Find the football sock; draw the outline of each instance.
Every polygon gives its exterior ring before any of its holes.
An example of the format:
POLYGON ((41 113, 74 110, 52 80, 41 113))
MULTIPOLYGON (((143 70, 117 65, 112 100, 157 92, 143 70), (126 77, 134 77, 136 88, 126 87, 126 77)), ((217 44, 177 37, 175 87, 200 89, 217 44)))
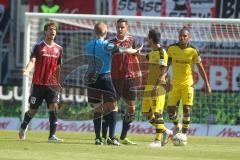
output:
POLYGON ((55 111, 49 111, 49 117, 50 127, 50 131, 49 138, 50 138, 55 134, 57 126, 57 112, 55 111))
POLYGON ((127 133, 130 128, 131 124, 135 118, 135 114, 130 114, 126 112, 125 114, 124 112, 123 119, 122 130, 120 138, 122 140, 126 138, 127 137, 127 133))
POLYGON ((95 133, 96 139, 100 139, 101 125, 101 113, 97 112, 94 112, 94 119, 93 120, 95 133))
POLYGON ((154 118, 155 116, 154 121, 156 129, 156 140, 161 140, 162 136, 162 132, 163 134, 166 130, 166 127, 165 127, 163 119, 163 115, 158 113, 154 113, 154 118))
POLYGON ((168 112, 169 118, 173 123, 175 126, 176 128, 178 125, 178 121, 179 121, 176 111, 176 107, 172 107, 168 106, 168 112))
POLYGON ((161 140, 162 136, 162 133, 156 133, 156 138, 154 139, 158 140, 161 140))
POLYGON ((122 130, 120 138, 122 140, 126 138, 127 134, 128 131, 130 127, 130 123, 128 122, 124 122, 123 120, 122 130))
POLYGON ((164 124, 163 115, 158 113, 154 113, 155 116, 154 121, 155 125, 157 129, 161 130, 161 134, 162 133, 166 131, 166 128, 164 124))
POLYGON ((32 118, 29 113, 29 111, 27 111, 26 113, 25 111, 24 119, 21 125, 21 128, 25 130, 27 127, 27 126, 32 118))
POLYGON ((149 122, 152 126, 156 127, 155 120, 155 116, 150 116, 152 117, 148 117, 149 122))
POLYGON ((112 140, 113 139, 115 135, 115 131, 117 119, 117 112, 116 111, 112 111, 112 112, 108 114, 107 122, 108 121, 107 123, 109 124, 109 136, 112 140))
POLYGON ((102 138, 106 139, 107 137, 108 126, 107 119, 107 115, 105 115, 103 116, 102 125, 102 138))
POLYGON ((186 134, 188 130, 190 122, 190 106, 183 106, 183 114, 182 129, 182 133, 186 134))

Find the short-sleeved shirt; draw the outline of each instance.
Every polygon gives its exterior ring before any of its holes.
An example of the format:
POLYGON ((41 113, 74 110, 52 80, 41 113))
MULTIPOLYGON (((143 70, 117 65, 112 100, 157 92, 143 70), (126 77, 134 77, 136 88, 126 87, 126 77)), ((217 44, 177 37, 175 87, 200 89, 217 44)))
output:
POLYGON ((56 72, 60 64, 61 64, 62 48, 61 46, 55 43, 53 44, 55 45, 50 46, 44 41, 39 42, 41 43, 36 44, 33 48, 30 59, 31 58, 36 58, 35 64, 35 68, 32 80, 32 83, 36 85, 42 85, 46 86, 59 84, 58 83, 58 79, 56 76, 56 72))
POLYGON ((109 43, 108 41, 101 39, 96 39, 89 41, 86 45, 85 44, 86 54, 90 56, 88 57, 89 63, 89 69, 91 70, 95 70, 99 72, 99 74, 110 73, 111 69, 111 64, 112 54, 110 50, 108 51, 106 48, 109 43), (95 56, 95 61, 94 58, 94 54, 95 56))
POLYGON ((160 54, 159 51, 152 51, 148 54, 147 59, 148 57, 148 69, 149 69, 147 85, 155 85, 160 73, 160 66, 167 66, 168 57, 167 54, 165 50, 163 50, 163 55, 161 56, 164 56, 160 58, 160 54))
POLYGON ((88 64, 89 62, 88 71, 91 71, 90 72, 95 70, 99 73, 97 78, 95 82, 93 83, 88 84, 88 101, 91 103, 97 103, 101 102, 102 97, 104 102, 112 102, 116 101, 117 98, 115 89, 112 82, 110 74, 111 68, 111 64, 112 52, 111 52, 114 47, 113 45, 113 48, 109 48, 110 44, 108 41, 101 39, 96 39, 89 41, 85 46, 86 52, 88 56, 88 64))
POLYGON ((180 48, 179 43, 175 43, 177 44, 173 44, 168 47, 167 52, 169 58, 172 58, 172 84, 175 85, 191 85, 194 83, 193 80, 193 70, 194 64, 201 63, 201 59, 199 55, 199 53, 197 49, 191 45, 188 45, 187 48, 183 49, 180 48))
MULTIPOLYGON (((133 78, 137 76, 138 66, 138 60, 136 56, 131 54, 126 53, 118 54, 113 53, 112 62, 112 67, 111 74, 113 81, 114 79, 129 78, 133 78)), ((135 48, 135 40, 133 36, 127 36, 122 40, 120 40, 116 37, 109 40, 110 42, 120 47, 122 47, 131 48, 129 47, 135 48)))

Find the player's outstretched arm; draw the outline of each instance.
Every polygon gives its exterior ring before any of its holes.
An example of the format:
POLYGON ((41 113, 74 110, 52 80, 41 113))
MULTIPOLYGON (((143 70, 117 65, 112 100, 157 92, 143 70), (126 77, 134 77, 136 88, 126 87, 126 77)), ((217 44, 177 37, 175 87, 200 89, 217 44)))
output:
POLYGON ((134 49, 133 48, 119 47, 120 54, 121 53, 135 54, 137 55, 138 53, 139 55, 142 49, 143 49, 143 45, 141 44, 140 46, 134 49))
POLYGON ((203 63, 198 63, 197 65, 199 72, 205 83, 208 95, 211 95, 212 91, 207 77, 206 73, 202 64, 203 63))
POLYGON ((122 53, 137 54, 135 55, 139 54, 143 47, 143 45, 140 45, 138 48, 134 49, 132 47, 126 48, 128 47, 121 47, 109 42, 104 46, 104 48, 107 52, 108 51, 116 53, 122 53))
POLYGON ((31 58, 26 67, 26 68, 23 69, 23 75, 28 76, 29 76, 30 71, 34 68, 35 64, 36 58, 31 58))

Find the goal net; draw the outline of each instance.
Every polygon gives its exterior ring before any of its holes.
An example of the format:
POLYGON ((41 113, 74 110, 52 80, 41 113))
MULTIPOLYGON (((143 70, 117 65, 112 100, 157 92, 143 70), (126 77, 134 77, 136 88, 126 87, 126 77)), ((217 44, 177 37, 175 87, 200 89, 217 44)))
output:
MULTIPOLYGON (((209 98, 204 91, 205 87, 204 82, 197 71, 195 73, 195 94, 194 105, 192 115, 192 121, 196 123, 208 123, 231 124, 237 123, 240 113, 240 98, 239 94, 240 74, 240 20, 236 19, 184 18, 176 17, 153 17, 98 15, 59 14, 26 13, 25 24, 24 55, 24 67, 29 60, 31 50, 35 43, 43 40, 43 24, 48 21, 54 21, 58 26, 58 30, 56 38, 56 42, 62 46, 64 50, 61 81, 64 83, 61 96, 61 102, 60 118, 64 119, 75 120, 89 119, 91 116, 91 108, 87 102, 86 89, 83 84, 83 81, 88 65, 84 48, 85 43, 93 38, 93 28, 96 23, 102 21, 108 25, 109 36, 115 36, 116 32, 116 21, 120 18, 126 18, 129 22, 129 34, 135 36, 136 42, 144 44, 143 54, 149 53, 149 47, 146 40, 146 37, 149 30, 155 28, 161 32, 161 43, 165 49, 170 44, 178 42, 178 31, 183 27, 188 27, 192 36, 191 43, 198 48, 214 94, 209 98)), ((28 109, 28 98, 30 93, 31 77, 23 77, 23 89, 22 114, 28 109)), ((40 107, 38 117, 47 117, 47 107, 40 107)), ((141 119, 140 115, 141 97, 140 95, 137 101, 137 111, 138 119, 141 119)), ((144 70, 145 62, 140 62, 144 70)), ((119 105, 123 105, 120 100, 119 105)))

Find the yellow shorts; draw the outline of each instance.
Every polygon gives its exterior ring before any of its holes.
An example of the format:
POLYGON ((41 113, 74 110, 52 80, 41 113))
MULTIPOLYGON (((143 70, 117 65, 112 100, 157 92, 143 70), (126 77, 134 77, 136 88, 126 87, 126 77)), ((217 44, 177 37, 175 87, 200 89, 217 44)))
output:
POLYGON ((184 85, 173 85, 173 87, 171 91, 169 92, 168 99, 168 104, 166 105, 171 106, 176 106, 178 101, 181 100, 182 100, 182 104, 184 105, 188 105, 192 106, 193 105, 194 89, 192 86, 184 85))
POLYGON ((150 112, 154 113, 155 112, 159 113, 163 113, 163 111, 165 103, 165 90, 161 87, 158 88, 158 92, 160 93, 159 96, 152 97, 151 94, 152 88, 153 90, 153 85, 146 85, 144 92, 144 94, 142 100, 142 112, 150 112))

